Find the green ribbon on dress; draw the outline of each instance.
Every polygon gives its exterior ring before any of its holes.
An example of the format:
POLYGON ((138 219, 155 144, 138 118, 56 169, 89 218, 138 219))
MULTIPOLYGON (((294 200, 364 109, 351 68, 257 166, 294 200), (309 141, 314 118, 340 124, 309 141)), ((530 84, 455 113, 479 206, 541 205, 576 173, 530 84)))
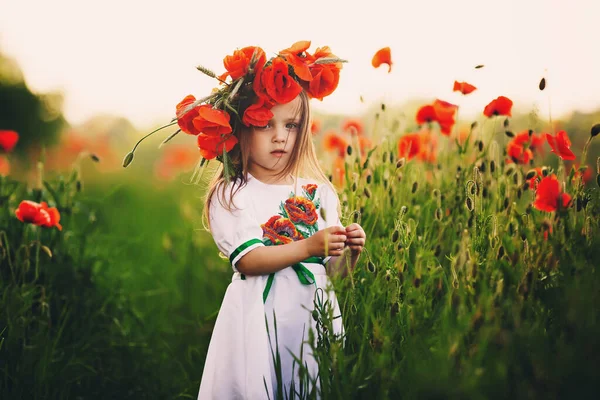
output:
MULTIPOLYGON (((316 287, 316 282, 314 274, 307 268, 301 263, 296 264, 292 265, 293 270, 295 271, 301 284, 305 285, 309 285, 314 284, 316 287)), ((263 294, 263 303, 265 303, 273 283, 275 275, 275 273, 271 273, 268 277, 263 294)), ((302 262, 309 263, 316 263, 323 264, 323 259, 319 257, 310 257, 302 262)), ((244 274, 241 274, 241 279, 244 280, 246 279, 244 274)))

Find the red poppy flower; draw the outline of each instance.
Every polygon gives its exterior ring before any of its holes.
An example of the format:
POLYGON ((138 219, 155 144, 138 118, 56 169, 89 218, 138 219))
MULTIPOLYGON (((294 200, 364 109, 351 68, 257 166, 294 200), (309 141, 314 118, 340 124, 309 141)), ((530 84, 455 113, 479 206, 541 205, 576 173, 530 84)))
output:
POLYGON ((252 126, 263 127, 273 118, 273 114, 271 110, 271 105, 262 98, 258 97, 256 103, 253 104, 246 109, 243 115, 242 122, 247 126, 252 126))
POLYGON ((177 173, 194 166, 198 160, 198 154, 193 148, 187 145, 172 145, 167 146, 161 157, 155 165, 154 170, 156 176, 161 179, 166 180, 172 179, 177 173))
POLYGON ((528 180, 530 190, 536 190, 539 182, 540 182, 543 177, 543 175, 542 168, 538 167, 536 167, 535 169, 534 167, 535 174, 532 178, 528 180))
POLYGON ((559 207, 564 208, 568 207, 572 197, 566 193, 561 193, 560 184, 556 176, 553 174, 544 178, 543 178, 537 187, 536 196, 533 206, 534 207, 539 210, 549 212, 556 211, 559 207))
POLYGON ((198 147, 202 156, 203 157, 208 160, 216 158, 219 155, 223 155, 223 149, 227 152, 231 151, 238 141, 236 137, 232 134, 220 135, 207 135, 202 133, 197 136, 198 147))
MULTIPOLYGON (((334 92, 339 83, 339 77, 342 63, 315 64, 311 64, 310 69, 312 80, 307 84, 303 82, 303 86, 310 98, 315 98, 322 101, 322 99, 334 92)), ((313 56, 314 60, 325 57, 337 57, 329 51, 329 47, 326 46, 322 48, 318 48, 313 56)))
POLYGON ((545 135, 548 142, 551 148, 553 153, 557 154, 558 156, 564 160, 574 160, 576 155, 570 150, 571 142, 566 133, 567 132, 560 130, 555 137, 547 133, 545 135))
POLYGON ((442 100, 436 99, 432 105, 425 105, 418 110, 416 117, 416 122, 420 125, 425 123, 438 122, 441 132, 446 135, 450 134, 455 123, 454 117, 458 106, 442 100))
POLYGON ((545 136, 541 134, 537 134, 533 133, 531 136, 529 146, 533 152, 543 154, 543 145, 545 142, 545 136))
POLYGON ((455 81, 454 84, 453 91, 458 91, 462 93, 463 95, 467 95, 471 93, 477 89, 476 87, 466 82, 461 82, 455 81))
POLYGON ((268 102, 273 103, 284 104, 294 100, 303 89, 298 83, 288 72, 288 64, 283 58, 277 57, 272 60, 270 65, 268 65, 261 70, 257 72, 254 83, 254 90, 257 95, 264 98, 268 102))
POLYGON ((533 158, 533 153, 526 145, 529 141, 529 136, 527 132, 525 132, 525 136, 520 135, 516 136, 508 143, 507 148, 507 152, 508 158, 506 162, 508 163, 513 162, 519 164, 528 164, 533 158))
POLYGON ((369 150, 373 147, 372 142, 370 139, 364 136, 359 136, 358 139, 360 150, 363 155, 369 150))
POLYGON ((263 231, 263 237, 269 239, 274 245, 287 244, 298 240, 302 240, 303 236, 298 232, 293 223, 289 219, 276 215, 270 218, 265 224, 260 224, 263 231))
POLYGON ((290 48, 283 50, 279 53, 292 67, 297 77, 304 81, 311 81, 313 78, 308 65, 314 61, 314 57, 311 56, 305 51, 310 47, 311 41, 300 41, 293 44, 290 48))
POLYGON ((8 176, 10 173, 10 164, 9 160, 5 157, 4 156, 0 156, 0 176, 8 176))
MULTIPOLYGON (((592 178, 592 168, 589 166, 585 169, 583 173, 579 171, 580 164, 579 163, 575 163, 572 167, 575 171, 575 172, 572 179, 573 183, 578 181, 580 177, 582 177, 583 183, 585 186, 592 178)), ((565 170, 565 174, 568 175, 570 170, 566 169, 565 170)))
POLYGON ((260 47, 250 46, 238 50, 235 50, 233 54, 225 57, 223 61, 224 66, 227 71, 219 77, 221 80, 225 80, 229 75, 233 81, 243 76, 248 72, 253 55, 255 51, 257 52, 256 63, 254 67, 255 69, 263 66, 266 61, 266 56, 264 52, 260 47))
POLYGON ((198 116, 198 110, 199 106, 194 107, 184 114, 184 110, 190 105, 196 101, 196 98, 192 95, 187 95, 176 107, 177 122, 180 129, 185 133, 193 135, 197 135, 201 132, 194 127, 192 120, 198 116))
POLYGON ((401 137, 398 144, 399 157, 405 157, 409 160, 421 153, 422 149, 422 139, 420 134, 416 133, 410 133, 401 137))
POLYGON ((300 197, 291 197, 286 200, 284 204, 284 208, 293 224, 303 224, 309 226, 313 225, 317 222, 318 216, 314 205, 311 200, 300 197))
POLYGON ((372 59, 372 65, 374 68, 378 68, 381 64, 388 64, 388 73, 390 73, 392 68, 391 52, 390 47, 386 47, 382 48, 376 52, 372 59))
POLYGON ((420 144, 420 151, 417 155, 418 159, 424 162, 433 163, 437 160, 437 137, 433 135, 428 131, 419 134, 421 143, 420 144))
POLYGON ((357 119, 351 118, 349 118, 344 121, 341 128, 343 132, 349 133, 352 134, 362 135, 364 131, 363 125, 361 121, 357 119))
POLYGON ((313 135, 315 135, 319 133, 321 129, 321 121, 316 119, 313 119, 311 123, 310 130, 313 135))
POLYGON ((205 104, 198 106, 197 110, 198 114, 192 121, 194 127, 196 131, 203 133, 206 135, 212 135, 214 136, 231 133, 232 129, 229 123, 230 119, 230 115, 226 112, 219 109, 214 109, 211 105, 205 104))
POLYGON ((17 132, 10 130, 0 130, 0 147, 7 153, 12 151, 19 139, 19 135, 17 132))
POLYGON ((62 226, 59 223, 60 219, 60 215, 58 211, 55 207, 49 208, 48 207, 46 202, 42 202, 41 204, 27 200, 23 200, 15 211, 15 215, 20 221, 44 227, 57 227, 57 229, 62 230, 62 226))
POLYGON ((490 102, 485 108, 483 112, 485 116, 490 117, 500 115, 511 116, 511 111, 513 103, 509 98, 503 96, 499 96, 499 97, 490 102))
POLYGON ((323 141, 323 145, 326 151, 336 151, 339 157, 344 157, 348 144, 346 140, 341 136, 332 131, 327 133, 324 137, 323 141))
POLYGON ((340 157, 335 157, 332 170, 332 183, 337 186, 342 187, 345 181, 345 163, 344 158, 340 157))

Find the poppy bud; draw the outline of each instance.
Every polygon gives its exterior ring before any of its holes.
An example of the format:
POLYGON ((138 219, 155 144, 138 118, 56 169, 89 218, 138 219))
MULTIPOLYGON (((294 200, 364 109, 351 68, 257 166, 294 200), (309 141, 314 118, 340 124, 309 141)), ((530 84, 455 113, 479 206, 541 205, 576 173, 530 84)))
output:
POLYGON ((547 167, 542 167, 542 174, 544 177, 548 176, 549 171, 547 167))
POLYGON ((347 149, 346 150, 348 155, 352 155, 352 146, 347 146, 347 149))
POLYGON ((82 188, 82 184, 80 180, 77 180, 76 183, 76 190, 77 192, 81 192, 82 188))
POLYGON ((485 173, 486 167, 486 162, 484 161, 482 161, 481 166, 480 164, 479 169, 481 173, 485 173))
POLYGON ((526 181, 523 185, 523 190, 528 190, 530 186, 530 185, 529 181, 526 181))
POLYGON ((355 192, 357 190, 357 186, 356 182, 353 182, 352 187, 352 192, 355 192))
POLYGON ((389 155, 389 160, 390 164, 393 164, 394 162, 394 156, 393 152, 390 152, 389 155))
POLYGON ((482 191, 482 195, 485 199, 486 198, 488 197, 488 191, 487 187, 484 187, 482 191))
POLYGON ((440 221, 442 220, 443 214, 443 213, 441 208, 437 208, 435 212, 435 218, 440 221))
POLYGON ((418 183, 419 182, 415 181, 412 186, 412 190, 410 191, 414 194, 417 191, 418 187, 418 183))
POLYGON ((514 230, 514 226, 512 222, 510 223, 509 223, 508 227, 509 233, 512 237, 513 236, 515 232, 514 230))
POLYGON ((546 81, 544 77, 540 80, 539 85, 539 90, 542 91, 545 89, 546 85, 546 81))
POLYGON ((591 137, 593 137, 597 136, 600 132, 600 124, 595 124, 591 129, 591 137))
POLYGON ((401 182, 403 177, 403 175, 400 171, 397 175, 397 178, 398 182, 401 182))
POLYGON ((127 167, 132 161, 134 157, 134 153, 133 152, 129 152, 124 158, 123 163, 122 162, 123 167, 127 167))
POLYGON ((397 242, 398 238, 399 238, 399 234, 398 230, 394 230, 393 234, 392 235, 392 241, 393 243, 397 242))
POLYGON ((529 180, 533 178, 538 173, 534 170, 531 170, 527 172, 526 176, 526 180, 529 180))
POLYGON ((413 283, 414 287, 418 288, 420 286, 421 280, 419 277, 416 277, 413 281, 413 283))
POLYGON ((388 179, 386 178, 383 179, 384 188, 387 189, 388 187, 388 179))
POLYGON ((372 176, 370 173, 368 176, 367 174, 366 180, 367 184, 370 184, 372 180, 372 176))
POLYGON ((496 172, 495 171, 496 164, 494 160, 490 161, 490 172, 492 173, 496 172))
POLYGON ((513 132, 511 131, 506 130, 505 132, 506 136, 511 137, 511 138, 515 136, 513 132))
POLYGON ((318 312, 317 310, 313 310, 312 313, 312 317, 314 321, 318 321, 318 312))
POLYGON ((369 164, 369 158, 367 158, 364 163, 363 165, 363 169, 367 169, 367 168, 369 164))
POLYGON ((405 164, 405 157, 403 157, 399 159, 396 164, 396 168, 402 168, 405 164))
POLYGON ((507 196, 504 200, 504 201, 503 205, 505 210, 507 209, 510 203, 510 201, 508 197, 507 196))
POLYGON ((91 153, 93 154, 90 154, 90 158, 95 162, 100 162, 100 161, 99 157, 95 154, 91 153))
POLYGON ((369 261, 367 267, 369 272, 374 273, 376 272, 376 268, 373 262, 369 261))
POLYGON ((478 122, 477 121, 473 121, 470 127, 471 132, 474 129, 478 126, 478 122))
POLYGON ((472 201, 471 197, 467 197, 466 201, 465 202, 467 209, 472 212, 474 208, 473 199, 472 201))
POLYGON ((478 147, 479 151, 483 151, 483 142, 481 141, 478 142, 478 147))
POLYGON ((397 248, 398 251, 400 251, 404 249, 404 247, 402 243, 398 243, 397 248))
POLYGON ((518 199, 520 199, 522 196, 522 190, 523 189, 519 188, 518 187, 517 194, 518 199))
POLYGON ((385 111, 386 107, 386 106, 383 102, 381 105, 381 110, 384 111, 385 111))
POLYGON ((366 187, 365 186, 363 193, 364 191, 364 195, 368 198, 371 198, 371 194, 370 190, 366 187))
POLYGON ((387 151, 384 151, 382 157, 382 162, 384 162, 384 164, 387 160, 388 156, 387 151))

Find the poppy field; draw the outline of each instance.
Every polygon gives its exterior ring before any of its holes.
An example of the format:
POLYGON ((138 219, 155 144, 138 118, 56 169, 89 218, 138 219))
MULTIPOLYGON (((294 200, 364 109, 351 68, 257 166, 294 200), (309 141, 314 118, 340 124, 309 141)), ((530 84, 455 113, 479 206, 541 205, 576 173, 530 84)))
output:
MULTIPOLYGON (((515 109, 509 95, 501 93, 481 105, 481 113, 474 119, 459 118, 460 105, 438 98, 405 106, 378 103, 360 116, 315 114, 310 130, 323 167, 338 190, 344 226, 358 221, 367 234, 367 244, 356 268, 344 279, 333 279, 345 326, 345 337, 331 336, 332 315, 326 304, 317 306, 317 346, 313 349, 320 365, 319 385, 322 399, 471 398, 589 398, 600 389, 596 365, 600 352, 600 138, 600 112, 553 119, 527 109, 515 109)), ((202 224, 202 196, 212 169, 207 167, 198 181, 191 178, 199 159, 195 141, 183 136, 136 156, 136 162, 124 171, 121 159, 144 132, 120 120, 98 121, 81 129, 62 129, 58 141, 40 147, 26 137, 27 126, 11 122, 0 112, 0 385, 1 399, 196 399, 212 328, 232 272, 202 224)), ((478 89, 472 83, 456 81, 447 86, 464 97, 478 89)), ((392 66, 389 49, 381 49, 373 59, 373 67, 392 66)), ((543 77, 531 89, 544 91, 547 83, 543 77)), ((312 398, 291 393, 288 398, 312 398)))

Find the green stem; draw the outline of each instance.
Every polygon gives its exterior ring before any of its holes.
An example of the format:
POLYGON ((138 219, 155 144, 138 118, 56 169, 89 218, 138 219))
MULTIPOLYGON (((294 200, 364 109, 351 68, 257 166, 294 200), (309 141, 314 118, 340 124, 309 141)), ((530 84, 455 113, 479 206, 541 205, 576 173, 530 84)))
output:
POLYGON ((132 153, 134 152, 139 144, 148 137, 158 131, 173 125, 178 122, 174 121, 176 122, 171 122, 151 132, 143 137, 138 141, 134 147, 131 152, 132 153))

